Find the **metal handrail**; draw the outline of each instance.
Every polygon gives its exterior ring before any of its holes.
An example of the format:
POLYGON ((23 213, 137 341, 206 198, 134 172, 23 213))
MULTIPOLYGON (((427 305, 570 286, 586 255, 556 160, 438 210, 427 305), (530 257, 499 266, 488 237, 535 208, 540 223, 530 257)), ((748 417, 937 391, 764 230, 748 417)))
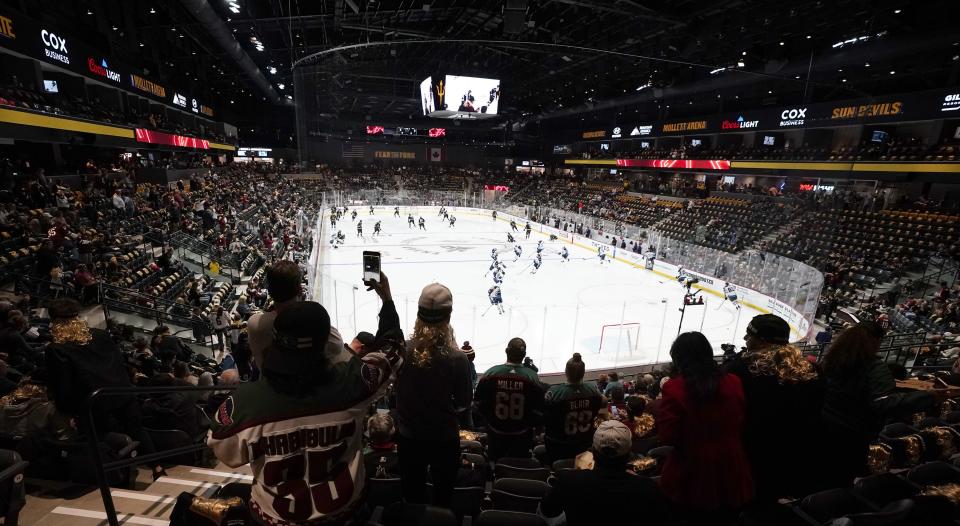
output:
POLYGON ((205 443, 199 443, 145 455, 104 463, 99 446, 99 439, 93 415, 94 401, 103 397, 181 392, 232 391, 237 389, 236 385, 228 386, 179 386, 157 387, 108 387, 95 390, 86 400, 86 416, 89 422, 88 437, 88 443, 91 450, 94 463, 94 472, 104 506, 104 511, 110 526, 120 526, 109 485, 106 479, 106 472, 165 458, 175 457, 187 453, 201 450, 207 447, 205 443))

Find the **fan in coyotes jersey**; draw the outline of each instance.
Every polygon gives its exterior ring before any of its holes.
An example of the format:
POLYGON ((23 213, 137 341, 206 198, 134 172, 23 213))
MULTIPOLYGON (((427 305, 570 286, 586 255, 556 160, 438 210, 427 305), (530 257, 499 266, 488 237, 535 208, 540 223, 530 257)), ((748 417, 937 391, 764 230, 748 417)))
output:
POLYGON ((475 396, 481 412, 488 424, 489 457, 495 460, 504 457, 528 457, 533 444, 533 428, 541 423, 544 398, 544 388, 535 370, 522 363, 524 359, 526 346, 522 338, 514 338, 509 341, 506 349, 507 363, 489 368, 478 383, 475 396))
POLYGON ((335 352, 326 343, 331 330, 329 316, 320 304, 313 302, 297 303, 280 312, 275 322, 275 340, 263 362, 264 380, 241 385, 218 409, 208 441, 218 459, 233 468, 250 463, 254 478, 249 505, 252 517, 259 523, 272 526, 344 523, 355 510, 363 494, 366 477, 362 455, 363 420, 372 402, 381 395, 402 364, 403 336, 387 282, 384 277, 380 285, 366 283, 377 290, 383 300, 378 331, 372 351, 361 358, 346 351, 341 344, 335 352))

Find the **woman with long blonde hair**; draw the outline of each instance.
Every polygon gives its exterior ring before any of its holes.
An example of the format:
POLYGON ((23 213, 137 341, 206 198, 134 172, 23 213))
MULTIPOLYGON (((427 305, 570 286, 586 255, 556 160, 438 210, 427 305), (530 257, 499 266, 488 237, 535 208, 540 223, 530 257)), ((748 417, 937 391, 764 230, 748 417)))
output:
POLYGON ((412 334, 406 345, 407 357, 396 383, 398 424, 397 442, 403 494, 407 502, 424 503, 428 466, 433 484, 433 504, 448 507, 452 496, 456 473, 460 463, 458 416, 471 407, 472 387, 468 358, 458 347, 450 320, 452 309, 452 294, 448 288, 435 282, 424 288, 419 299, 417 317, 412 334))

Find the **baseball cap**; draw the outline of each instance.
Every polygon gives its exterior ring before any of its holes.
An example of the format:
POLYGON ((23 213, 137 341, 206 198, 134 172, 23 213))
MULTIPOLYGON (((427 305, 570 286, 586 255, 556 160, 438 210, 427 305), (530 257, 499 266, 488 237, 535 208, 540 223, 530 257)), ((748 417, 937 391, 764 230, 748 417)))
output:
POLYGON ((771 314, 756 315, 747 326, 747 333, 772 343, 785 344, 789 343, 790 328, 786 321, 778 316, 771 314))
POLYGON ((274 337, 270 351, 265 354, 263 368, 265 370, 287 375, 301 375, 305 372, 326 368, 327 358, 324 351, 331 330, 329 314, 318 302, 298 302, 279 312, 274 322, 274 337))
POLYGON ((361 344, 365 346, 373 345, 375 341, 375 336, 371 333, 364 331, 360 331, 355 337, 356 340, 360 341, 361 344))
POLYGON ((596 430, 593 439, 593 451, 598 455, 606 457, 618 457, 627 455, 632 450, 632 435, 629 428, 617 420, 605 420, 596 430))
POLYGON ((447 321, 452 311, 452 293, 447 287, 438 283, 433 283, 428 285, 423 289, 418 302, 418 318, 427 323, 433 324, 447 321))

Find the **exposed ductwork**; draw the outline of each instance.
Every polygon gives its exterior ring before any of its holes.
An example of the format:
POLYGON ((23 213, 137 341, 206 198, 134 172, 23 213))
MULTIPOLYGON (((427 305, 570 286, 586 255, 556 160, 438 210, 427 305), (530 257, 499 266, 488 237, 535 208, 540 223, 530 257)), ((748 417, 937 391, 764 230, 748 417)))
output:
POLYGON ((274 104, 289 105, 294 104, 290 100, 280 96, 266 78, 260 69, 243 49, 234 37, 231 31, 215 12, 206 0, 181 0, 181 4, 201 23, 223 50, 250 79, 257 88, 274 104))
MULTIPOLYGON (((731 71, 707 80, 659 89, 649 89, 636 94, 542 114, 527 118, 526 121, 546 120, 584 113, 594 112, 612 108, 649 102, 656 99, 682 97, 699 93, 733 88, 768 79, 743 71, 731 71)), ((818 72, 833 71, 838 67, 872 60, 877 57, 888 59, 912 55, 949 45, 956 40, 956 34, 935 34, 894 40, 886 40, 873 42, 819 56, 814 56, 812 74, 815 79, 818 72)), ((806 78, 809 63, 807 57, 786 63, 767 64, 765 74, 773 73, 785 81, 791 81, 796 74, 806 78)))

